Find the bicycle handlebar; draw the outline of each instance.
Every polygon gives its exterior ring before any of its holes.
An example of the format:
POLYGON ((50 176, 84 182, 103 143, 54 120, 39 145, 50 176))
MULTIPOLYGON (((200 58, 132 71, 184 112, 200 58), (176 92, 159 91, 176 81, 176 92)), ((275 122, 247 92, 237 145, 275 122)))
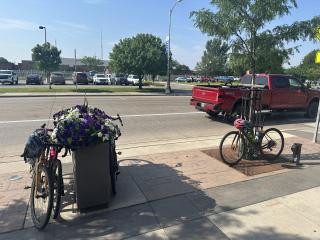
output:
POLYGON ((117 117, 113 118, 115 117, 110 117, 111 120, 116 121, 118 120, 120 122, 121 126, 123 126, 123 122, 119 114, 117 114, 117 117))

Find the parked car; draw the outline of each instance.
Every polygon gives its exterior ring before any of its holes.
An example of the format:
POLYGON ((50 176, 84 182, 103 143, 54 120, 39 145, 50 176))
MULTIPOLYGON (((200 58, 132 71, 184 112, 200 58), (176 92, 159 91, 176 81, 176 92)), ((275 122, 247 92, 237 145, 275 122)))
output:
MULTIPOLYGON (((305 112, 306 116, 310 118, 316 118, 320 96, 320 91, 318 90, 309 89, 305 86, 297 79, 289 75, 277 74, 256 74, 256 87, 264 90, 262 96, 262 106, 264 110, 279 111, 286 110, 301 111, 305 112)), ((215 86, 194 86, 192 92, 192 97, 190 104, 196 107, 198 110, 207 112, 211 116, 215 115, 221 112, 234 115, 239 115, 242 108, 242 100, 243 96, 247 95, 250 90, 252 75, 246 75, 241 78, 241 86, 237 87, 215 86)))
POLYGON ((138 85, 139 83, 139 77, 136 75, 129 75, 127 79, 128 83, 134 85, 138 85))
POLYGON ((26 85, 34 84, 41 85, 43 84, 43 79, 41 75, 39 74, 28 74, 26 78, 26 85))
POLYGON ((111 83, 115 85, 127 85, 130 83, 128 83, 126 75, 122 74, 112 74, 111 79, 111 83))
POLYGON ((188 79, 185 77, 178 77, 174 80, 177 82, 188 82, 188 79))
POLYGON ((88 85, 88 78, 86 73, 84 72, 74 72, 72 76, 73 83, 76 84, 83 84, 88 85))
POLYGON ((65 85, 65 79, 63 73, 59 72, 52 72, 50 75, 50 83, 53 84, 58 84, 65 85))
POLYGON ((97 72, 95 71, 89 71, 87 74, 88 81, 89 83, 93 83, 93 78, 96 73, 97 75, 97 72))
POLYGON ((8 83, 12 85, 14 84, 18 84, 18 78, 16 73, 12 70, 0 70, 0 83, 5 84, 3 83, 8 83))
POLYGON ((215 82, 216 81, 213 77, 207 76, 201 76, 200 78, 200 82, 215 82))
POLYGON ((104 74, 95 74, 93 77, 93 84, 95 85, 100 84, 104 84, 109 85, 110 83, 104 74))
POLYGON ((216 75, 215 80, 219 82, 224 82, 226 84, 232 84, 232 83, 234 80, 235 79, 231 76, 217 76, 216 75))

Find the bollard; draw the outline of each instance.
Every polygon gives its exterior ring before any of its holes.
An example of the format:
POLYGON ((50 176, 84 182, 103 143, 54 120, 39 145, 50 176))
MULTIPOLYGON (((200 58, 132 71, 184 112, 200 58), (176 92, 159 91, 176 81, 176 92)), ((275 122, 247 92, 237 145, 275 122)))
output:
POLYGON ((293 154, 293 162, 295 162, 297 166, 300 165, 300 160, 301 152, 302 144, 298 143, 294 143, 291 148, 291 150, 293 154))

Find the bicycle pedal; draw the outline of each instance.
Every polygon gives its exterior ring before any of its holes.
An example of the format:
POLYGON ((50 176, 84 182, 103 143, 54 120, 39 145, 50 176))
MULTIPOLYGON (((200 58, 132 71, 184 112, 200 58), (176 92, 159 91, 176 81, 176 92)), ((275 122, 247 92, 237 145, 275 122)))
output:
POLYGON ((31 186, 26 185, 24 188, 25 189, 31 189, 31 186))

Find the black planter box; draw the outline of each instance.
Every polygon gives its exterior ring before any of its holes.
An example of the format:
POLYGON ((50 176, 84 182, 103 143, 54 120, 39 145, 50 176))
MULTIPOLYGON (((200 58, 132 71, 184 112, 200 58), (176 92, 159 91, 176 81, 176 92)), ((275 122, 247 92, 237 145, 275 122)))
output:
POLYGON ((111 198, 111 187, 110 166, 110 162, 109 143, 104 143, 82 148, 73 152, 72 157, 74 165, 75 191, 76 191, 76 200, 79 210, 97 207, 106 206, 109 202, 111 198))

